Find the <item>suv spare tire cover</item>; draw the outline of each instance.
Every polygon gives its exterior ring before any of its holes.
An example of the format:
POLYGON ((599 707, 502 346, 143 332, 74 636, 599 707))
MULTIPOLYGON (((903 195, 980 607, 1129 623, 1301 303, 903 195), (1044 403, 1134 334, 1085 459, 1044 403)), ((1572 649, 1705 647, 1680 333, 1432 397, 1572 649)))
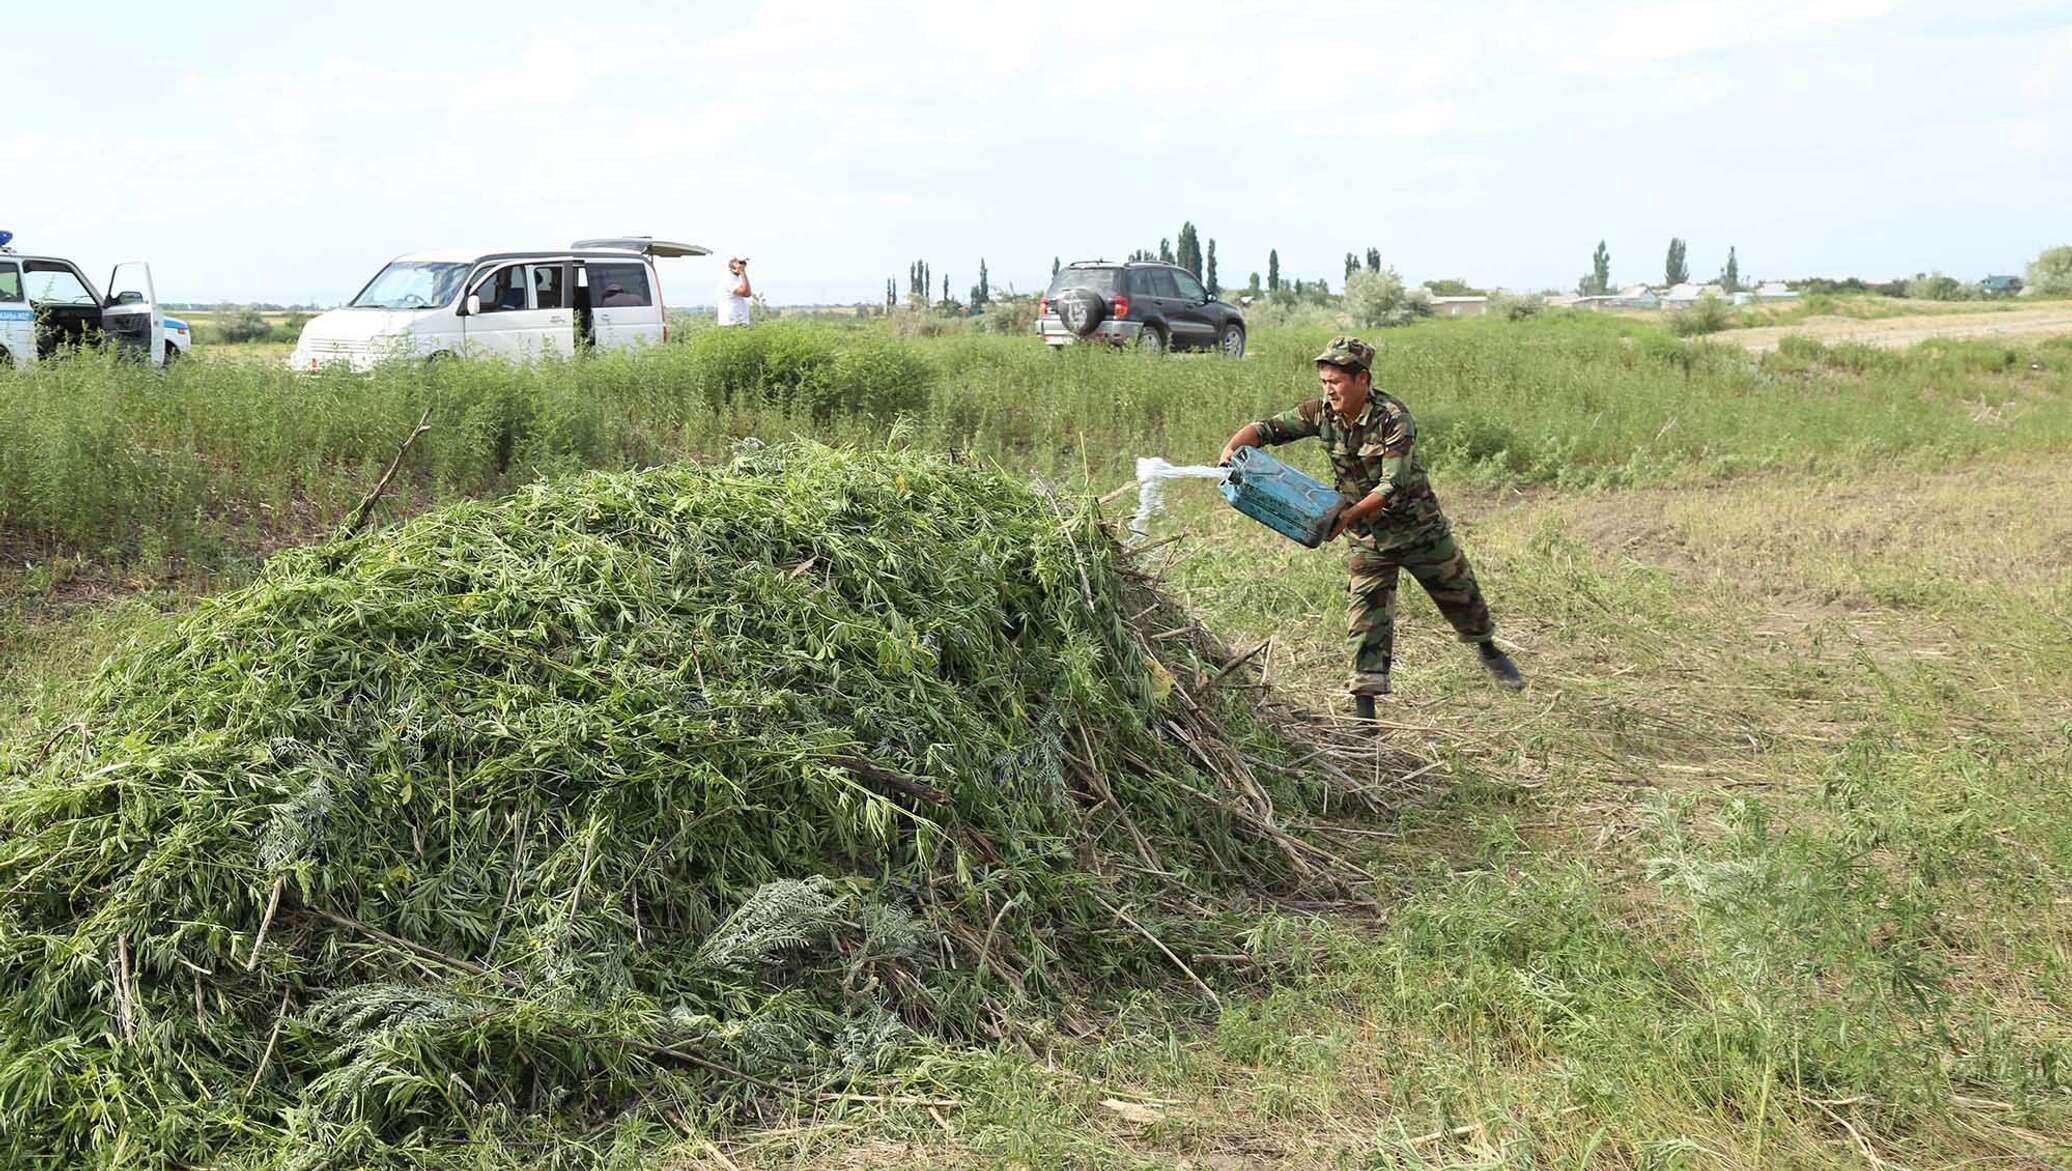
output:
POLYGON ((1062 293, 1057 301, 1057 309, 1060 319, 1070 333, 1083 337, 1089 336, 1099 325, 1107 314, 1107 302, 1098 294, 1086 288, 1073 288, 1062 293))

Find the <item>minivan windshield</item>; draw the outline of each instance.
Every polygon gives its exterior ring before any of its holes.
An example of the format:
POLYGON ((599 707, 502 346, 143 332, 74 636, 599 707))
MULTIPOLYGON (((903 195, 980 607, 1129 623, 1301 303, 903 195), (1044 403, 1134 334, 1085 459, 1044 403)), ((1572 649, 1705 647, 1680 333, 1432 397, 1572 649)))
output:
POLYGON ((392 309, 413 309, 444 305, 450 302, 473 265, 466 263, 394 262, 384 268, 351 303, 350 307, 392 309))
POLYGON ((1052 299, 1067 289, 1085 288, 1103 296, 1109 296, 1117 291, 1117 268, 1072 268, 1062 270, 1053 278, 1048 294, 1052 299))

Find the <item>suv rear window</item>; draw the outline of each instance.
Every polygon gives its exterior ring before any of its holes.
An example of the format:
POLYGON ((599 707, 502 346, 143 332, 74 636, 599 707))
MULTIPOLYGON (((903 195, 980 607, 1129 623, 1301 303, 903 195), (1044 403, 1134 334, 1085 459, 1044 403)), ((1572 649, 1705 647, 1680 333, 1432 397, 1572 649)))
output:
POLYGON ((1080 268, 1062 270, 1053 278, 1047 294, 1051 299, 1067 289, 1082 288, 1093 291, 1105 297, 1113 295, 1117 290, 1117 278, 1119 270, 1114 268, 1080 268))

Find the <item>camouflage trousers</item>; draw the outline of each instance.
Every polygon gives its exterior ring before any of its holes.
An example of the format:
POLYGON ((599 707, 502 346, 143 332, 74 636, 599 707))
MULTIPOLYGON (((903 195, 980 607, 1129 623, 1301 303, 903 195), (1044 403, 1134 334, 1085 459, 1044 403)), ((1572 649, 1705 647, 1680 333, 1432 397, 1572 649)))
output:
POLYGON ((1477 643, 1494 636, 1493 621, 1468 561, 1450 532, 1444 530, 1386 550, 1355 543, 1349 564, 1348 627, 1356 677, 1388 672, 1392 659, 1398 576, 1405 568, 1417 580, 1464 642, 1477 643))

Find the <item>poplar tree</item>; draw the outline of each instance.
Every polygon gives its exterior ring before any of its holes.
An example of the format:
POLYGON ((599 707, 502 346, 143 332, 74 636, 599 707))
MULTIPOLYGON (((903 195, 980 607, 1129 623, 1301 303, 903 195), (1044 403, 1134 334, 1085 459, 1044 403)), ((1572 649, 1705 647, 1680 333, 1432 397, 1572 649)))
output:
POLYGON ((1369 247, 1366 254, 1366 267, 1368 271, 1378 272, 1382 269, 1380 254, 1377 248, 1369 247))
POLYGON ((1207 291, 1212 295, 1220 295, 1220 290, 1218 282, 1215 239, 1211 238, 1208 242, 1206 256, 1206 271, 1205 282, 1207 291))
POLYGON ((1174 263, 1175 259, 1170 240, 1165 238, 1160 239, 1158 251, 1158 258, 1160 262, 1169 264, 1174 263))
POLYGON ((1354 272, 1358 269, 1358 260, 1353 252, 1348 251, 1345 255, 1344 260, 1344 276, 1349 279, 1354 272))
POLYGON ((1191 273, 1199 280, 1203 274, 1203 257, 1198 232, 1194 225, 1189 221, 1184 223, 1179 233, 1176 257, 1177 264, 1191 273))
POLYGON ((1679 238, 1672 238, 1669 242, 1665 264, 1665 282, 1672 286, 1686 283, 1689 279, 1689 272, 1686 260, 1687 248, 1686 240, 1679 238))
POLYGON ((1267 274, 1267 288, 1269 292, 1278 292, 1281 286, 1280 271, 1277 249, 1270 250, 1267 274))
POLYGON ((1730 245, 1729 255, 1722 273, 1720 282, 1724 292, 1731 294, 1739 290, 1739 274, 1738 261, 1735 248, 1730 245))

